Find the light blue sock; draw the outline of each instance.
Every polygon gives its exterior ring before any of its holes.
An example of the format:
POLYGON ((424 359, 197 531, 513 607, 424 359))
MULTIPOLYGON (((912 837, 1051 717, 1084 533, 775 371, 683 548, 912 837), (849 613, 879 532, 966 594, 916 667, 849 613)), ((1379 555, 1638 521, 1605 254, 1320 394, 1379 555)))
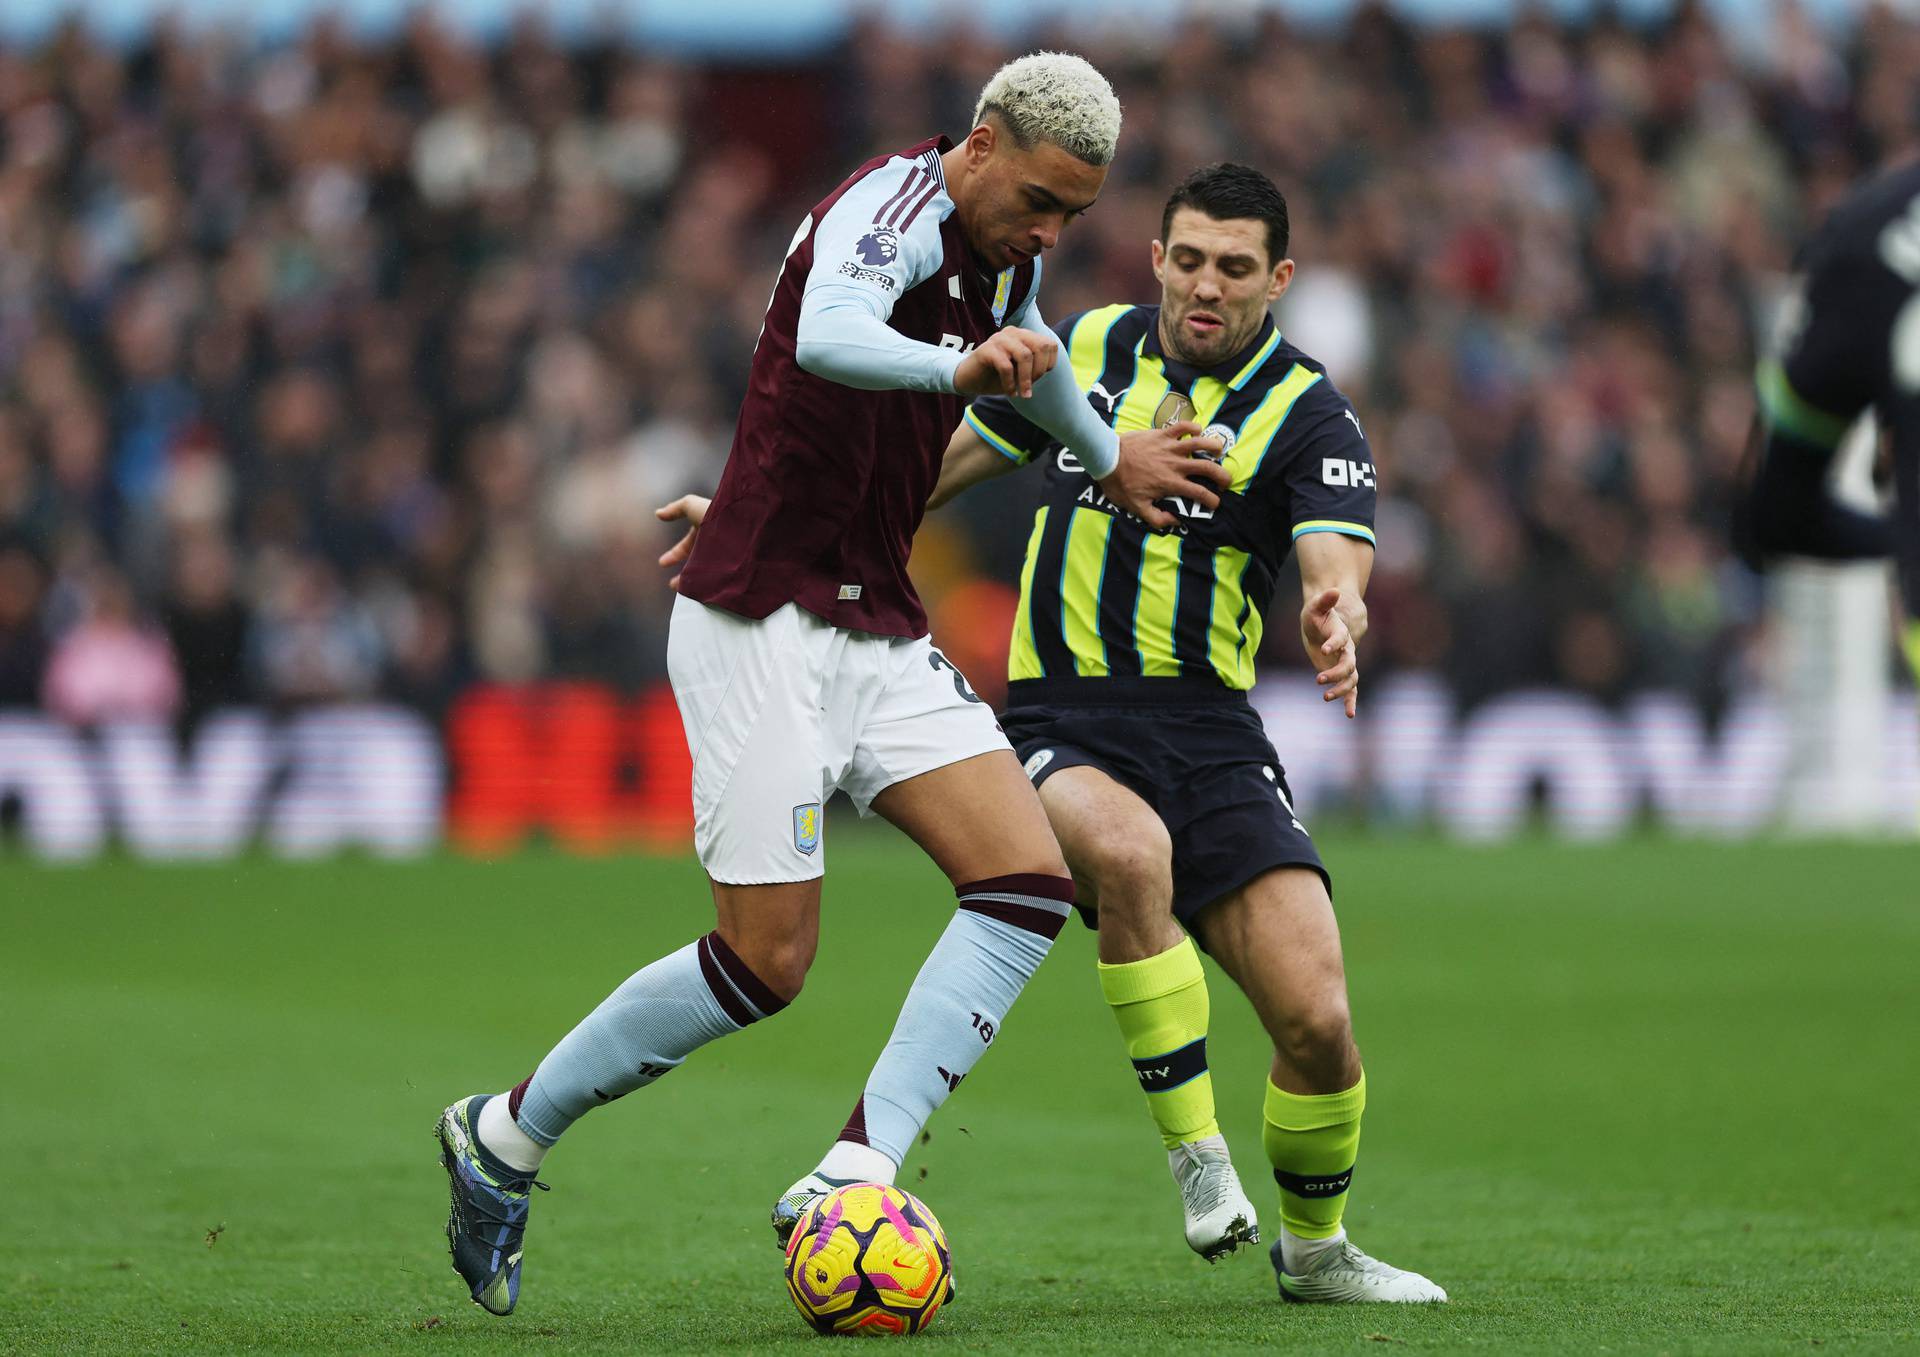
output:
POLYGON ((1024 874, 960 886, 960 907, 915 979, 890 1037, 839 1140, 873 1148, 898 1166, 930 1116, 958 1086, 996 1036, 1009 1009, 1045 957, 1071 907, 1073 883, 1065 878, 1024 874))
POLYGON ((786 1007, 715 932, 653 963, 630 977, 552 1049, 530 1078, 509 1094, 509 1110, 519 1128, 535 1142, 549 1147, 585 1112, 648 1084, 680 1065, 696 1048, 786 1007))

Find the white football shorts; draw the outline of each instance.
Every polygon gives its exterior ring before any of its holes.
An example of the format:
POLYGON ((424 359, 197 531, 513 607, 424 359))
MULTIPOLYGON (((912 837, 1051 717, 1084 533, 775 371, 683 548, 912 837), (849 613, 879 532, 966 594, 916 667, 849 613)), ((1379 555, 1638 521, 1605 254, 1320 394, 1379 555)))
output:
POLYGON ((992 712, 929 638, 903 639, 837 628, 790 602, 762 620, 746 618, 680 596, 673 605, 667 663, 693 762, 692 789, 696 850, 711 878, 731 885, 813 880, 824 873, 823 804, 837 790, 845 792, 864 817, 878 793, 900 781, 994 750, 1011 750, 992 712))

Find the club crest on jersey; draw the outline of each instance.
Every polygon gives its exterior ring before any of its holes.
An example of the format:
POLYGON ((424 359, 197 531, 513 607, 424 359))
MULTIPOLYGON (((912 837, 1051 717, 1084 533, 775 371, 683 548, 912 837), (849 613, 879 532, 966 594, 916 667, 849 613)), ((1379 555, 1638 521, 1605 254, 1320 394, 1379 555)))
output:
POLYGON ((794 843, 796 850, 805 855, 813 854, 819 845, 821 825, 821 803, 815 802, 794 807, 792 812, 794 843))
POLYGON ((1009 304, 1014 274, 1014 269, 1007 269, 999 274, 992 303, 992 314, 996 326, 1003 324, 1009 304))
POLYGON ((890 228, 876 227, 857 241, 856 251, 862 263, 872 267, 883 267, 891 263, 898 257, 899 239, 897 233, 890 228))

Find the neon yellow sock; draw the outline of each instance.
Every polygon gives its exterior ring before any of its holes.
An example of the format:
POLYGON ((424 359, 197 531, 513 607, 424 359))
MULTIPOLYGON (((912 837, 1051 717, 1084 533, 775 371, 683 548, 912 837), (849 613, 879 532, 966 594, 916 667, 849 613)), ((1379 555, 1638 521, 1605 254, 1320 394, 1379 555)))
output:
POLYGON ((1353 1088, 1333 1094, 1303 1095, 1286 1092, 1268 1080, 1265 1093, 1263 1143, 1280 1189, 1282 1222, 1287 1230, 1304 1239, 1328 1239, 1339 1231, 1359 1142, 1366 1087, 1364 1072, 1353 1088))
POLYGON ((1149 1109, 1167 1147, 1219 1134, 1205 1044, 1209 1018, 1208 992, 1198 953, 1189 937, 1174 947, 1142 961, 1097 965, 1102 991, 1117 1019, 1149 1109))

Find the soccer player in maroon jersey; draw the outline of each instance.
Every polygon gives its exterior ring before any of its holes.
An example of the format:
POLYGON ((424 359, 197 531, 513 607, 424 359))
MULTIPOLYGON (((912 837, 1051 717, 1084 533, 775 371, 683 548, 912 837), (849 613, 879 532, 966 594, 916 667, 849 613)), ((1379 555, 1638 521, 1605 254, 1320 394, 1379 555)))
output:
POLYGON ((866 163, 799 223, 775 287, 722 483, 677 585, 668 664, 692 753, 696 848, 711 880, 718 927, 626 979, 509 1093, 466 1097, 444 1111, 438 1129, 452 1189, 449 1247, 475 1302, 498 1314, 515 1306, 530 1190, 543 1155, 577 1117, 671 1072, 697 1047, 783 1009, 799 991, 817 944, 824 853, 823 804, 836 790, 905 830, 952 880, 960 907, 922 969, 838 1142, 774 1207, 782 1243, 809 1203, 842 1182, 891 1181, 919 1130, 992 1041, 1071 910, 1073 883, 1037 798, 990 711, 931 640, 905 565, 951 433, 971 396, 1002 395, 1077 454, 1111 500, 1158 528, 1174 522, 1155 502, 1175 496, 1214 508, 1228 473, 1197 453, 1223 449, 1191 422, 1119 436, 1095 414, 1035 304, 1043 254, 1100 193, 1118 136, 1121 109, 1105 79, 1080 57, 1044 52, 1008 64, 985 87, 965 141, 932 140, 866 163))

